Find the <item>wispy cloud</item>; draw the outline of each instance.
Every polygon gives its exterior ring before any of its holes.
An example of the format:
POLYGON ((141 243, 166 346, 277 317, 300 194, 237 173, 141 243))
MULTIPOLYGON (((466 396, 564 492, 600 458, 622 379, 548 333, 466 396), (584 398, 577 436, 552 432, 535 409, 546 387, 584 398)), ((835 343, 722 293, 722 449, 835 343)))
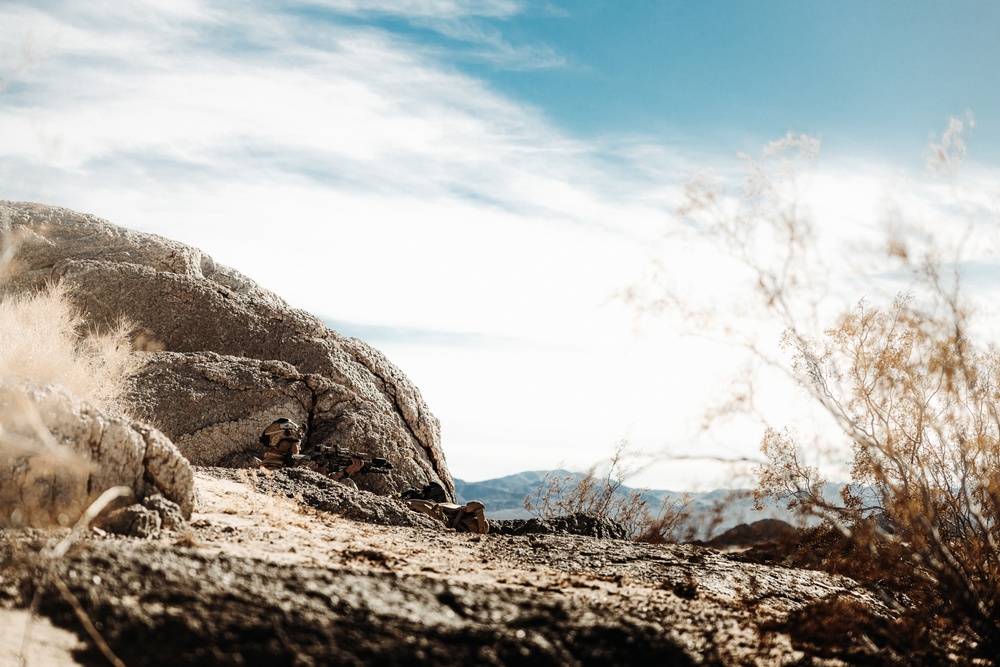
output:
POLYGON ((414 28, 429 31, 447 39, 448 43, 431 46, 415 41, 414 46, 419 45, 431 52, 447 52, 451 58, 459 61, 485 63, 500 69, 517 70, 541 69, 564 66, 567 60, 546 43, 513 43, 493 22, 502 24, 512 18, 525 12, 549 11, 544 4, 529 5, 521 1, 505 0, 486 0, 467 2, 444 0, 361 1, 353 0, 314 0, 294 4, 291 12, 300 7, 308 20, 315 20, 315 15, 307 10, 322 10, 339 16, 357 18, 375 22, 390 20, 404 21, 414 28))
MULTIPOLYGON (((29 82, 0 107, 5 129, 4 152, 72 169, 112 168, 118 156, 125 167, 135 155, 148 155, 150 162, 191 166, 192 171, 222 179, 314 179, 335 188, 346 183, 375 192, 465 198, 505 208, 596 221, 610 213, 595 186, 605 183, 603 147, 570 138, 551 126, 539 112, 495 93, 484 82, 446 68, 434 57, 379 27, 307 22, 297 15, 211 11, 168 12, 139 22, 132 16, 119 17, 106 5, 97 5, 91 14, 44 16, 52 56, 42 63, 29 82)), ((486 7, 479 13, 503 13, 486 7)))
POLYGON ((508 40, 501 30, 480 20, 464 18, 459 19, 439 19, 414 21, 415 25, 425 27, 453 40, 470 45, 468 47, 456 49, 455 55, 461 60, 484 63, 499 69, 512 70, 534 70, 567 66, 567 59, 550 46, 543 44, 515 44, 508 40))
POLYGON ((405 18, 420 18, 453 19, 472 16, 476 17, 507 18, 521 12, 524 7, 524 2, 519 0, 307 0, 296 4, 327 8, 338 12, 364 16, 395 16, 405 18))
MULTIPOLYGON (((215 6, 149 11, 138 19, 120 5, 100 4, 49 13, 21 6, 18 26, 35 25, 49 52, 20 86, 0 101, 0 151, 4 172, 16 175, 17 197, 70 205, 131 225, 140 224, 201 246, 282 294, 297 295, 297 304, 323 314, 379 325, 390 317, 416 328, 512 332, 530 322, 531 335, 551 340, 574 328, 587 330, 559 290, 593 287, 585 314, 615 289, 607 283, 629 272, 629 229, 648 237, 664 216, 654 191, 670 176, 645 173, 639 178, 621 144, 572 138, 552 125, 540 111, 496 93, 486 82, 455 71, 437 55, 382 27, 338 20, 308 21, 303 16, 258 6, 252 11, 215 6), (276 223, 287 237, 309 238, 295 273, 263 261, 267 248, 254 237, 276 223), (323 283, 363 275, 380 263, 385 274, 367 282, 367 296, 345 294, 331 303, 323 283), (406 285, 394 275, 413 275, 419 280, 406 285), (591 230, 568 238, 567 231, 582 227, 591 230), (409 294, 418 286, 430 299, 409 294)), ((5 27, 4 41, 17 40, 17 30, 5 27)))

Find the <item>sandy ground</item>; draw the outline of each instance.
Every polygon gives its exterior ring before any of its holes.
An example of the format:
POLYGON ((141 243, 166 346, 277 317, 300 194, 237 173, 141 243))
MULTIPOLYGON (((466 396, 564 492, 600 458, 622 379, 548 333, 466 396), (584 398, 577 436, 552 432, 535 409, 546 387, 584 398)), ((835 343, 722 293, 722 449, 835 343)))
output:
MULTIPOLYGON (((138 664, 146 658, 136 647, 170 640, 178 631, 231 659, 269 645, 275 658, 291 656, 304 665, 328 664, 328 649, 310 643, 314 633, 335 631, 363 642, 374 621, 385 632, 373 654, 362 646, 344 664, 366 664, 371 655, 408 656, 412 640, 423 642, 427 664, 461 664, 484 649, 488 664, 511 664, 511 655, 532 655, 542 664, 598 664, 619 651, 620 641, 637 650, 631 659, 678 659, 680 664, 795 664, 804 657, 785 629, 761 630, 765 622, 781 623, 790 612, 832 595, 874 603, 851 582, 819 573, 736 563, 717 551, 686 545, 651 545, 570 535, 482 535, 453 532, 385 497, 354 498, 338 484, 311 498, 315 486, 291 475, 274 478, 272 487, 216 469, 196 471, 197 507, 187 526, 150 541, 106 535, 98 531, 60 571, 77 596, 118 633, 110 638, 138 664), (295 644, 291 650, 259 640, 258 613, 281 615, 286 608, 295 610, 280 636, 295 644), (343 506, 352 502, 369 503, 369 510, 412 525, 383 525, 344 518, 343 506), (342 508, 341 513, 321 509, 325 498, 342 508), (215 644, 227 632, 235 637, 227 644, 215 644)), ((4 611, 0 617, 0 666, 39 667, 77 665, 71 653, 81 644, 77 637, 23 611, 4 611)), ((188 653, 184 664, 205 664, 207 653, 188 653)))
MULTIPOLYGON (((494 582, 499 579, 514 585, 550 586, 566 576, 547 568, 532 567, 528 572, 485 559, 476 547, 482 537, 448 531, 360 523, 311 508, 284 496, 255 492, 253 485, 196 473, 197 503, 187 530, 165 535, 159 540, 193 548, 206 555, 221 554, 267 561, 282 566, 303 566, 359 570, 387 570, 433 578, 479 583, 494 582)), ((75 634, 54 626, 43 616, 33 616, 25 610, 0 610, 0 667, 60 667, 81 665, 71 654, 83 644, 75 634)))
MULTIPOLYGON (((197 473, 198 509, 192 516, 190 535, 194 546, 204 553, 219 553, 266 560, 281 565, 299 565, 360 571, 385 571, 477 585, 493 585, 499 582, 512 586, 548 589, 562 586, 574 578, 563 571, 538 563, 526 564, 496 556, 493 542, 501 538, 442 530, 438 527, 414 528, 361 523, 311 508, 286 497, 256 493, 248 485, 197 473)), ((613 581, 581 575, 578 580, 587 582, 582 591, 589 596, 596 591, 637 594, 640 587, 613 581)), ((644 592, 657 598, 665 595, 658 587, 644 592)))
POLYGON ((192 515, 190 536, 200 551, 267 560, 278 564, 338 568, 351 565, 356 569, 388 569, 402 573, 419 573, 425 576, 447 573, 447 577, 473 581, 495 580, 497 571, 512 575, 516 570, 493 562, 485 563, 477 546, 483 537, 432 528, 427 529, 376 525, 357 522, 310 508, 286 497, 256 493, 247 485, 198 473, 195 478, 198 494, 198 510, 192 515))

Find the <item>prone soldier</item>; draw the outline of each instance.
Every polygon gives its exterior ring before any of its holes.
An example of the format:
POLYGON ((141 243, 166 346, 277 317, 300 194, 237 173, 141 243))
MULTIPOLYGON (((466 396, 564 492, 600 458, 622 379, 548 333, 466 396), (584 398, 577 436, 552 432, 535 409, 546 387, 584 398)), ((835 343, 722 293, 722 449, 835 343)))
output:
MULTIPOLYGON (((354 488, 358 487, 349 476, 355 473, 387 473, 394 466, 384 458, 371 457, 364 453, 354 453, 344 447, 320 445, 313 454, 301 454, 301 446, 305 436, 305 430, 287 418, 279 418, 266 428, 259 439, 266 449, 261 466, 266 470, 303 465, 354 488)), ((440 484, 433 482, 420 489, 408 489, 395 495, 412 510, 429 515, 449 528, 464 532, 489 533, 489 525, 484 513, 485 506, 481 502, 471 501, 463 505, 448 502, 448 495, 440 484)))
POLYGON ((392 467, 391 463, 382 458, 374 458, 362 453, 354 453, 343 447, 320 445, 315 454, 301 454, 302 445, 305 435, 305 429, 289 419, 282 417, 271 423, 260 436, 260 442, 266 448, 261 465, 264 469, 274 469, 299 466, 307 467, 356 488, 356 484, 349 477, 355 473, 387 473, 392 467))

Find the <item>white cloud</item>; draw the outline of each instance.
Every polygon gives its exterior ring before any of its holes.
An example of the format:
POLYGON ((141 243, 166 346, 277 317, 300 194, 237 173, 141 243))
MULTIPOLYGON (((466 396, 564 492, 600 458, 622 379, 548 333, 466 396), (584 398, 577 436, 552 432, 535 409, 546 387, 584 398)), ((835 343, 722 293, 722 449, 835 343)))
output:
POLYGON ((505 18, 521 12, 525 3, 512 0, 307 0, 300 5, 322 7, 339 12, 365 16, 376 15, 390 15, 409 17, 451 19, 470 16, 479 17, 505 18))
POLYGON ((547 45, 523 44, 514 44, 507 40, 499 29, 486 25, 481 20, 457 19, 441 20, 419 20, 414 23, 428 28, 450 39, 469 43, 472 47, 460 51, 458 55, 461 60, 487 63, 499 69, 516 70, 533 70, 563 67, 568 64, 566 58, 547 45))
MULTIPOLYGON (((376 28, 313 27, 308 39, 296 39, 303 26, 295 17, 233 16, 221 23, 239 28, 260 50, 216 50, 198 30, 217 31, 219 16, 191 14, 116 20, 107 5, 88 16, 43 15, 52 53, 0 107, 0 151, 5 169, 23 181, 8 196, 69 205, 128 226, 154 231, 203 248, 299 305, 322 315, 358 322, 488 334, 520 341, 505 352, 477 347, 471 364, 442 363, 424 382, 442 404, 436 411, 460 433, 492 428, 498 395, 512 397, 524 420, 522 433, 548 434, 541 451, 558 449, 581 429, 568 427, 588 408, 572 409, 573 400, 552 400, 542 412, 533 406, 568 380, 577 394, 598 390, 601 375, 586 373, 590 347, 623 324, 604 322, 602 303, 634 271, 637 243, 626 230, 636 230, 645 241, 663 218, 643 193, 649 181, 635 185, 606 179, 600 147, 563 135, 535 110, 499 96, 480 81, 441 66, 434 57, 376 28), (465 416, 462 385, 488 386, 487 401, 465 416), (294 263, 280 267, 272 262, 275 238, 299 249, 294 263), (514 388, 512 370, 537 374, 514 388), (479 377, 460 373, 478 367, 479 377)), ((617 438, 621 416, 594 426, 580 451, 596 446, 598 456, 617 438)), ((404 370, 423 356, 410 350, 395 358, 404 370)), ((461 435, 454 450, 477 446, 461 435)), ((564 458, 550 450, 546 460, 564 458)))
MULTIPOLYGON (((490 21, 505 21, 528 10, 552 12, 544 5, 531 6, 523 2, 510 0, 485 0, 457 2, 452 0, 307 0, 296 5, 303 8, 321 9, 339 14, 372 19, 393 18, 407 21, 416 28, 425 29, 451 40, 449 56, 464 61, 484 62, 501 69, 526 70, 565 66, 567 60, 545 44, 514 44, 507 39, 501 30, 490 24, 490 21)), ((439 48, 430 51, 441 53, 439 48)))

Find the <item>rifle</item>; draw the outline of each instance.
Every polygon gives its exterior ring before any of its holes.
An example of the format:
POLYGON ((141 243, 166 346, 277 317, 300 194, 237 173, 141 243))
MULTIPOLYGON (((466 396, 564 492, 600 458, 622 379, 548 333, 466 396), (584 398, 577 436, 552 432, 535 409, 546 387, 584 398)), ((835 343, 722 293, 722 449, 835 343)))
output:
POLYGON ((393 467, 391 463, 384 458, 372 457, 368 454, 353 452, 342 446, 318 445, 316 453, 304 455, 292 455, 293 461, 312 461, 318 464, 327 464, 329 468, 328 473, 343 472, 357 459, 363 462, 362 468, 356 472, 387 474, 393 467))

